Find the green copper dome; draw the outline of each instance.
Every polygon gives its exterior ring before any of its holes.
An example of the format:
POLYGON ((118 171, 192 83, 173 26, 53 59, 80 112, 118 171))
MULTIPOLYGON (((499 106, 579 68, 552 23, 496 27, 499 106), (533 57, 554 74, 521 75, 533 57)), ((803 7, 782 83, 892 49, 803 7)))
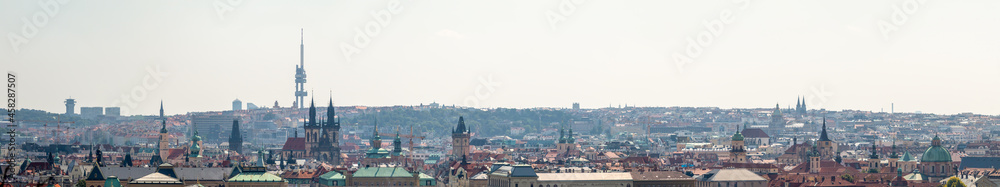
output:
POLYGON ((907 152, 906 151, 902 157, 902 161, 915 161, 911 155, 910 155, 908 151, 907 152))
POLYGON ((737 132, 737 133, 732 136, 732 141, 744 141, 744 136, 743 138, 742 134, 737 132))
POLYGON ((196 145, 198 144, 193 144, 190 148, 190 154, 187 156, 192 157, 201 157, 200 154, 200 146, 196 145))
POLYGON ((932 141, 932 146, 925 151, 920 160, 922 162, 950 162, 952 161, 950 153, 945 149, 941 145, 941 139, 937 136, 935 136, 932 141))
POLYGON ((923 153, 923 154, 920 161, 923 162, 950 162, 952 161, 950 153, 947 150, 940 146, 933 146, 929 148, 923 153))
POLYGON ((740 132, 739 126, 736 127, 736 131, 735 133, 732 137, 732 141, 744 141, 744 137, 743 136, 740 132))

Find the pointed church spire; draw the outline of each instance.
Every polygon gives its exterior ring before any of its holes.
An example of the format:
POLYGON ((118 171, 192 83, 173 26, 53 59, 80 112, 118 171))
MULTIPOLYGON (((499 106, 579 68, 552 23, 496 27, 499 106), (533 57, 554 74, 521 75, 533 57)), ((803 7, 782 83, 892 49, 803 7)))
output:
POLYGON ((311 100, 308 114, 309 120, 308 118, 307 126, 316 126, 316 111, 313 98, 311 98, 311 100))
POLYGON ((801 100, 799 99, 802 99, 798 96, 797 95, 796 104, 796 110, 799 110, 801 107, 801 100))
POLYGON ((234 119, 233 124, 231 128, 231 135, 229 140, 230 146, 229 144, 230 150, 237 152, 242 152, 242 143, 243 141, 240 128, 238 119, 234 119))
POLYGON ((564 126, 561 125, 559 130, 560 136, 558 142, 561 143, 565 143, 566 141, 565 133, 565 129, 564 126))
POLYGON ((378 117, 376 113, 374 123, 373 136, 371 140, 371 145, 373 148, 373 150, 378 150, 380 147, 381 149, 381 139, 380 135, 378 131, 378 117))
POLYGON ((400 136, 399 127, 397 127, 396 130, 396 135, 393 142, 394 150, 393 148, 394 156, 398 156, 402 151, 402 142, 400 136))
POLYGON ((160 115, 162 127, 161 126, 160 132, 161 134, 166 133, 168 132, 165 126, 165 122, 166 118, 164 116, 163 102, 161 99, 160 111, 160 115))
POLYGON ((825 116, 824 115, 822 125, 822 129, 819 142, 820 141, 832 141, 828 138, 828 134, 827 132, 825 116))
POLYGON ((380 137, 378 131, 378 117, 376 114, 374 120, 374 124, 373 135, 374 135, 373 139, 380 139, 380 137))
POLYGON ((807 110, 807 108, 806 101, 804 96, 802 96, 801 101, 801 107, 803 112, 806 112, 807 110))
POLYGON ((575 140, 573 136, 573 132, 572 128, 569 128, 568 130, 568 134, 567 143, 575 143, 575 140))
POLYGON ((466 126, 464 122, 464 117, 462 116, 460 116, 458 124, 454 132, 452 133, 468 133, 469 131, 469 130, 466 126))
POLYGON ((327 121, 326 126, 333 128, 333 127, 338 126, 339 126, 339 123, 336 118, 335 108, 332 99, 332 90, 331 93, 329 104, 327 110, 327 121))

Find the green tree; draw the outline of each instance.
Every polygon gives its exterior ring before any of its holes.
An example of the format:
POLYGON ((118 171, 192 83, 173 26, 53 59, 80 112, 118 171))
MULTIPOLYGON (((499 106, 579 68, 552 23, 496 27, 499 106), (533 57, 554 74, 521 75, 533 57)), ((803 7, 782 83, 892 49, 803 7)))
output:
POLYGON ((850 182, 854 182, 854 178, 853 176, 848 174, 845 174, 840 176, 842 179, 850 182))
POLYGON ((86 187, 86 185, 85 180, 82 179, 78 181, 75 185, 77 187, 86 187))
POLYGON ((277 115, 273 113, 267 113, 263 118, 263 120, 272 120, 278 117, 277 116, 277 115))
POLYGON ((950 177, 952 178, 949 178, 945 185, 945 187, 966 187, 966 186, 959 178, 955 177, 950 177))

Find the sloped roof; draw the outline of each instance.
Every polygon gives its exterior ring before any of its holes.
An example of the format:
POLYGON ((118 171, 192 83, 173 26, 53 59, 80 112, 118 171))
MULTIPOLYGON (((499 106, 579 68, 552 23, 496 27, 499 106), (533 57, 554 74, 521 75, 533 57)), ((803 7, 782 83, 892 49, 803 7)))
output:
POLYGON ((962 157, 959 169, 972 168, 1000 168, 1000 157, 962 157))
POLYGON ((630 181, 633 179, 631 173, 627 173, 621 172, 623 173, 537 173, 539 182, 546 181, 550 182, 553 181, 630 181))
POLYGON ((413 177, 413 174, 401 167, 362 167, 357 170, 351 177, 413 177))
MULTIPOLYGON (((834 161, 829 161, 825 160, 820 162, 820 169, 819 174, 838 173, 845 173, 852 174, 861 173, 856 168, 850 167, 842 165, 834 161)), ((806 173, 810 172, 810 165, 807 161, 803 163, 798 165, 792 169, 787 172, 795 173, 806 173)))
POLYGON ((285 151, 292 150, 306 150, 305 141, 306 143, 305 138, 299 138, 292 137, 288 138, 283 146, 282 150, 287 150, 285 151))
POLYGON ((178 149, 174 148, 176 149, 168 149, 167 159, 174 159, 183 158, 185 151, 184 149, 178 149))
POLYGON ((86 180, 104 180, 106 179, 105 176, 101 170, 100 167, 96 167, 96 164, 95 167, 92 168, 86 180))
POLYGON ((153 167, 102 167, 101 170, 109 176, 116 176, 120 179, 124 179, 127 180, 140 178, 151 173, 155 172, 157 168, 153 167))
POLYGON ((429 175, 423 173, 419 173, 418 176, 420 180, 435 180, 434 178, 429 175))
POLYGON ((171 177, 162 173, 155 172, 134 180, 129 183, 131 184, 182 184, 182 183, 179 179, 171 177))
POLYGON ((701 178, 700 180, 704 181, 721 182, 744 181, 766 181, 768 180, 746 169, 719 169, 709 172, 701 177, 709 177, 707 178, 701 178))
POLYGON ((908 151, 906 151, 902 157, 901 161, 915 161, 911 155, 910 155, 908 151))
POLYGON ((178 177, 187 180, 212 181, 221 181, 225 179, 224 175, 230 172, 232 168, 224 167, 216 167, 212 168, 173 168, 176 170, 178 177))
POLYGON ((537 173, 535 173, 533 168, 529 165, 515 165, 511 166, 503 166, 498 169, 491 174, 498 175, 510 177, 538 177, 537 173))
MULTIPOLYGON (((178 178, 182 178, 186 180, 217 181, 225 179, 224 174, 230 173, 232 168, 222 167, 217 168, 173 168, 178 176, 178 178)), ((146 175, 157 171, 157 168, 153 167, 100 167, 105 176, 116 176, 120 179, 133 179, 140 178, 146 175)))
POLYGON ((342 180, 346 179, 346 176, 339 172, 335 171, 331 171, 319 176, 320 179, 331 180, 342 180))
POLYGON ((682 173, 675 171, 656 171, 636 172, 632 171, 634 172, 630 172, 631 176, 634 181, 662 181, 685 180, 689 180, 693 181, 693 178, 682 173))
POLYGON ((769 138, 769 134, 768 136, 762 129, 756 128, 751 128, 749 129, 745 129, 740 133, 746 138, 769 138))
POLYGON ((227 180, 229 182, 287 182, 286 180, 273 174, 265 172, 259 171, 246 171, 248 172, 243 172, 227 180))

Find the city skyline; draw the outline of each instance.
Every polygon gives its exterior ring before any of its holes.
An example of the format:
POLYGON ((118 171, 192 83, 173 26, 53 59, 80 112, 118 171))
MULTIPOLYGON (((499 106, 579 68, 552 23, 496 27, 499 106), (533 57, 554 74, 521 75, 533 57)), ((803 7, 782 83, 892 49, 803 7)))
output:
POLYGON ((911 12, 894 13, 907 1, 783 2, 736 1, 683 3, 651 1, 588 1, 573 5, 574 11, 559 11, 568 6, 562 1, 541 2, 525 1, 500 2, 406 1, 379 1, 227 2, 131 2, 109 1, 67 2, 44 6, 34 1, 13 1, 0 8, 0 32, 9 37, 0 46, 0 70, 17 72, 20 78, 18 107, 62 113, 65 98, 77 99, 76 107, 122 107, 122 115, 154 115, 162 99, 171 113, 228 110, 235 99, 269 108, 275 101, 288 108, 294 99, 294 66, 298 64, 299 39, 304 45, 305 70, 309 77, 304 90, 321 101, 332 96, 337 106, 382 106, 438 103, 457 106, 530 108, 535 107, 568 107, 578 101, 583 109, 623 105, 742 108, 794 107, 796 97, 807 97, 809 109, 882 111, 889 112, 894 102, 896 112, 1000 114, 999 102, 1000 58, 993 53, 1000 50, 999 26, 986 24, 999 18, 991 11, 1000 8, 1000 2, 923 2, 911 12), (379 30, 365 47, 359 47, 353 40, 372 22, 379 30), (698 55, 688 56, 686 51, 700 35, 712 38, 698 55), (139 90, 146 93, 144 98, 127 97, 136 105, 124 104, 122 95, 139 90), (29 23, 40 13, 50 16, 44 24, 29 23), (30 37, 23 33, 23 27, 35 25, 37 33, 30 37), (689 62, 675 62, 676 54, 693 59, 689 62), (358 48, 356 52, 344 52, 345 45, 358 48))

